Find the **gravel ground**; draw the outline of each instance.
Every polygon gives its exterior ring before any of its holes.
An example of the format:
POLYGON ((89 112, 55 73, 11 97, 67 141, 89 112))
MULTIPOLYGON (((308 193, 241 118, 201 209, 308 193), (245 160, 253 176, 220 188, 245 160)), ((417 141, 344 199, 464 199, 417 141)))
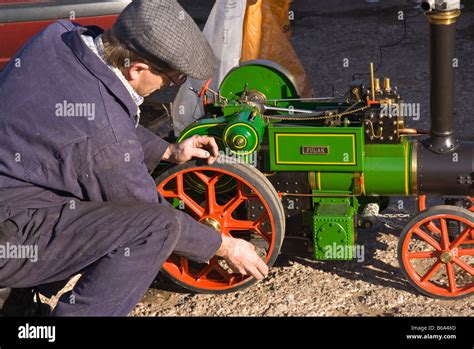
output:
MULTIPOLYGON (((169 283, 159 277, 142 300, 130 315, 135 316, 473 316, 474 308, 471 298, 455 301, 434 300, 418 294, 403 278, 399 269, 396 254, 398 238, 401 228, 408 218, 381 220, 373 229, 359 231, 359 241, 365 248, 365 260, 361 262, 351 261, 345 262, 317 261, 296 256, 280 256, 267 279, 247 289, 227 295, 194 295, 173 290, 169 283)), ((404 10, 407 17, 415 15, 412 4, 407 1, 383 0, 381 5, 367 5, 360 1, 314 1, 296 0, 294 5, 295 17, 292 29, 294 46, 304 64, 317 95, 328 95, 334 86, 337 91, 345 91, 353 74, 368 71, 369 62, 379 63, 379 45, 397 42, 403 35, 403 24, 397 20, 397 11, 404 10), (342 64, 344 58, 350 58, 350 68, 344 68, 342 64)), ((429 129, 429 90, 427 24, 423 15, 408 20, 407 37, 401 45, 384 49, 383 63, 378 76, 391 76, 393 85, 397 85, 406 102, 421 103, 422 116, 420 121, 408 121, 408 126, 429 129)), ((456 125, 461 137, 472 137, 474 122, 471 112, 474 108, 474 61, 471 57, 474 53, 474 5, 467 5, 458 26, 458 50, 459 66, 457 70, 456 125)), ((183 1, 186 8, 202 23, 210 8, 210 1, 200 1, 198 6, 190 1, 183 1)), ((398 211, 396 197, 387 212, 395 214, 414 212, 412 200, 404 200, 404 210, 398 211)))
MULTIPOLYGON (((293 256, 280 256, 267 279, 247 289, 226 295, 196 295, 164 291, 163 288, 168 288, 166 281, 159 280, 132 312, 131 316, 472 316, 474 312, 474 305, 471 298, 455 301, 436 300, 420 295, 407 284, 399 269, 396 254, 399 229, 385 223, 380 223, 378 228, 361 232, 359 242, 364 245, 366 256, 364 262, 348 261, 319 261, 293 256)), ((397 226, 406 220, 395 219, 397 226)))

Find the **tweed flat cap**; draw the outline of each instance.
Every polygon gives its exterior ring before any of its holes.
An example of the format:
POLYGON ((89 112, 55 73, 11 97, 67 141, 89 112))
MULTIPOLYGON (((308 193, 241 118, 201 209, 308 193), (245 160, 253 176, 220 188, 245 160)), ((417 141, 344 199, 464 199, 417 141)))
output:
POLYGON ((215 58, 211 47, 194 21, 184 9, 174 0, 134 0, 122 12, 113 26, 113 31, 116 37, 129 49, 151 62, 158 59, 167 63, 170 67, 195 79, 204 80, 213 77, 215 69, 215 58))

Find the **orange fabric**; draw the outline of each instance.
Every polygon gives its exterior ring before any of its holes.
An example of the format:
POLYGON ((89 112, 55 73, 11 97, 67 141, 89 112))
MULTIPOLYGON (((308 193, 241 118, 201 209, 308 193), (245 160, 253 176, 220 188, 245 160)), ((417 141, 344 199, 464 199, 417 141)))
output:
POLYGON ((288 17, 289 9, 292 0, 248 0, 243 29, 243 44, 241 62, 257 59, 261 59, 272 60, 284 67, 294 75, 297 84, 301 92, 301 97, 312 97, 313 93, 305 71, 290 41, 291 34, 289 16, 288 17))

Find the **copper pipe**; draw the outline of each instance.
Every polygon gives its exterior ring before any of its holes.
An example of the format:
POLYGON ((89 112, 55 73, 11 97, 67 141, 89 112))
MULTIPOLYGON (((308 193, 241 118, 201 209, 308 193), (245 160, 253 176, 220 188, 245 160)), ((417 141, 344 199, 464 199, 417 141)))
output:
POLYGON ((399 133, 402 134, 417 134, 419 133, 417 129, 413 128, 401 128, 403 129, 399 129, 399 133))

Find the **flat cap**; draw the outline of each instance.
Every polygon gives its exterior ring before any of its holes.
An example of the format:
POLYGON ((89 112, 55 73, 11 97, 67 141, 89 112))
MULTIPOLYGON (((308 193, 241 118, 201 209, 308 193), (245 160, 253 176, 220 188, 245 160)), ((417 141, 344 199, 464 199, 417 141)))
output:
POLYGON ((119 16, 112 29, 114 34, 120 42, 143 58, 148 60, 152 63, 162 61, 166 63, 172 68, 193 78, 203 80, 213 77, 215 70, 215 57, 211 47, 194 21, 186 11, 174 0, 133 0, 123 11, 119 16))

